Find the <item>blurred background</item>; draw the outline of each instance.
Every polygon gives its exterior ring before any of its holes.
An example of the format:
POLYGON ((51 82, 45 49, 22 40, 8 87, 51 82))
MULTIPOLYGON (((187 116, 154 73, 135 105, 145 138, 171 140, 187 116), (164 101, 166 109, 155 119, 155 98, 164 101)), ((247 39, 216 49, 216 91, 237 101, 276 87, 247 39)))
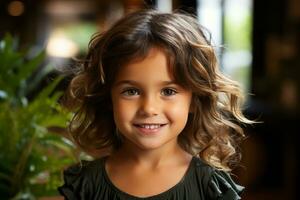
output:
POLYGON ((247 188, 242 196, 244 200, 265 199, 296 199, 300 162, 300 136, 299 106, 300 84, 300 0, 131 0, 0 0, 0 148, 0 199, 43 199, 57 195, 56 187, 61 184, 61 169, 75 162, 78 156, 83 156, 65 136, 63 128, 70 116, 58 107, 59 97, 67 82, 58 76, 56 71, 72 64, 74 58, 83 58, 87 50, 89 40, 95 32, 105 30, 126 13, 147 7, 154 7, 159 10, 169 12, 175 9, 181 9, 198 16, 199 22, 211 31, 214 45, 215 45, 222 71, 239 82, 247 95, 244 112, 248 117, 264 122, 253 126, 245 127, 247 138, 242 144, 242 166, 234 170, 235 179, 247 188))

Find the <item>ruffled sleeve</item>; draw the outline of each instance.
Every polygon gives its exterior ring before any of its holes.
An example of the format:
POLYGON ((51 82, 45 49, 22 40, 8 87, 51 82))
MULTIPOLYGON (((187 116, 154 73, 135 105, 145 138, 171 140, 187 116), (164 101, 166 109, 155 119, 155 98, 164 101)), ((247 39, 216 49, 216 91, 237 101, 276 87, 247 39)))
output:
POLYGON ((77 164, 66 169, 63 174, 64 180, 64 185, 63 185, 57 189, 60 193, 62 195, 68 200, 75 200, 79 199, 83 200, 86 199, 90 199, 88 195, 89 194, 90 194, 91 187, 89 179, 87 176, 89 176, 86 169, 88 167, 86 163, 84 162, 80 164, 77 164))
POLYGON ((209 198, 209 199, 228 200, 237 200, 241 199, 240 195, 244 189, 245 188, 241 186, 234 183, 229 174, 223 171, 216 170, 212 170, 211 176, 209 181, 208 183, 207 190, 209 198))

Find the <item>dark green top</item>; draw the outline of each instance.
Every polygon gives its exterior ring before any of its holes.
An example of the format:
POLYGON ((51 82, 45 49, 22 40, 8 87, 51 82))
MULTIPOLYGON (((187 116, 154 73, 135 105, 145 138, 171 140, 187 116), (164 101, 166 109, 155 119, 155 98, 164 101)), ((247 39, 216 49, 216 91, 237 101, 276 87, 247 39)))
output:
POLYGON ((236 200, 240 199, 239 195, 244 188, 234 183, 230 176, 226 173, 215 169, 206 164, 200 159, 200 158, 194 157, 193 158, 187 171, 181 181, 171 188, 164 192, 147 198, 139 198, 122 191, 115 186, 110 180, 105 170, 104 164, 105 158, 92 161, 85 161, 80 165, 75 165, 64 171, 64 185, 58 188, 59 192, 68 200, 116 200, 208 200, 212 199, 225 200, 236 200))

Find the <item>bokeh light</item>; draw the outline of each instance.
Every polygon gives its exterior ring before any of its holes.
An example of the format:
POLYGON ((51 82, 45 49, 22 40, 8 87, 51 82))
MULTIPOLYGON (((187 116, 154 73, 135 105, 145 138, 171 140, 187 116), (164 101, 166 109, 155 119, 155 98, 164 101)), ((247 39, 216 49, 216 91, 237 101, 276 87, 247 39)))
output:
POLYGON ((23 2, 19 1, 13 1, 9 3, 7 9, 8 13, 12 16, 19 16, 23 14, 25 9, 24 4, 23 2))

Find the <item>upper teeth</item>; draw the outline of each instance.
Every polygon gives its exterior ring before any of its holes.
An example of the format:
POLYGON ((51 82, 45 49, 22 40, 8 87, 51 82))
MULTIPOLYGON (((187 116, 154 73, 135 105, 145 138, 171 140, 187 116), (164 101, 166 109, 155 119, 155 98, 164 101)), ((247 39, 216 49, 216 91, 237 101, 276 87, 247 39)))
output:
POLYGON ((159 124, 155 124, 147 125, 142 124, 141 126, 140 124, 140 127, 148 129, 156 129, 160 127, 160 125, 159 124))

